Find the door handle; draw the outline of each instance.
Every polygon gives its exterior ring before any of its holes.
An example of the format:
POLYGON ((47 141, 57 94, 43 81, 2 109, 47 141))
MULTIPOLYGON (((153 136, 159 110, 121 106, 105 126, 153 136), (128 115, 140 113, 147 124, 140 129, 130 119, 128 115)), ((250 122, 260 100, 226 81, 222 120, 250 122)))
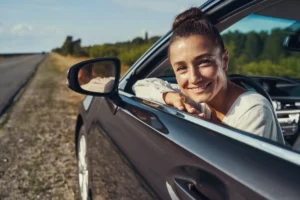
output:
POLYGON ((223 195, 217 189, 210 185, 204 184, 199 184, 196 180, 188 178, 187 179, 183 178, 174 178, 175 187, 179 197, 183 200, 223 200, 225 199, 223 195))

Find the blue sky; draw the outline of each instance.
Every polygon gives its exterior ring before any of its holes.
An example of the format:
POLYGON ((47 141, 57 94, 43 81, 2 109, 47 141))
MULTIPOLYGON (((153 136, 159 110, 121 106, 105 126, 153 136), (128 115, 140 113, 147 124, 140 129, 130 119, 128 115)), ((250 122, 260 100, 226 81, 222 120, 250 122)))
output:
MULTIPOLYGON (((145 31, 148 31, 148 36, 163 35, 171 28, 172 21, 177 14, 189 7, 199 5, 206 0, 105 0, 88 0, 84 1, 74 0, 65 1, 53 0, 49 1, 45 0, 28 0, 24 1, 18 0, 1 0, 0 5, 0 53, 33 52, 49 51, 54 48, 62 45, 67 35, 72 35, 74 40, 80 38, 82 41, 82 46, 132 40, 135 37, 140 36, 144 37, 145 31)), ((271 22, 271 20, 252 17, 241 21, 237 26, 233 26, 231 30, 237 29, 244 32, 252 30, 254 26, 249 26, 250 23, 255 24, 255 30, 269 30, 275 26, 287 27, 287 23, 282 21, 271 22), (258 23, 263 21, 265 23, 258 23)))
POLYGON ((276 18, 268 17, 253 14, 241 20, 224 31, 223 33, 225 33, 228 31, 233 31, 237 30, 241 32, 258 31, 256 32, 263 31, 269 31, 273 29, 274 28, 285 28, 291 25, 295 22, 295 20, 291 20, 276 18))
POLYGON ((53 0, 49 1, 45 0, 28 0, 24 1, 18 0, 1 0, 0 5, 0 53, 25 52, 34 52, 49 51, 54 48, 62 45, 67 35, 72 35, 74 40, 80 38, 83 46, 94 44, 100 44, 108 42, 127 41, 139 36, 144 36, 146 29, 150 37, 156 35, 164 35, 171 27, 171 22, 178 13, 189 7, 202 4, 205 0, 153 0, 149 1, 133 0, 75 0, 65 1, 53 0))

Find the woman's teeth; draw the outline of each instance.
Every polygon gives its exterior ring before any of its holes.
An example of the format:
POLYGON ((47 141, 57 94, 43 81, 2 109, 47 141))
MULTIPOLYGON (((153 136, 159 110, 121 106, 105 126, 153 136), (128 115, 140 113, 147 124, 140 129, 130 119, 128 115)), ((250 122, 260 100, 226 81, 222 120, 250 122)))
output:
POLYGON ((209 84, 208 82, 206 85, 200 87, 200 86, 196 88, 192 88, 193 91, 200 91, 206 89, 209 84))

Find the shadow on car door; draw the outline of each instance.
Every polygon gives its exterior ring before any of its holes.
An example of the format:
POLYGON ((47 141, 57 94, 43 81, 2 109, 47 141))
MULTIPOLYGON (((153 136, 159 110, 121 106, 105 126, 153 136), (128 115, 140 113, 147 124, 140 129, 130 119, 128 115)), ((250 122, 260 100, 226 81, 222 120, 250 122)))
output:
MULTIPOLYGON (((124 103, 115 111, 116 106, 108 99, 102 100, 101 111, 97 116, 98 125, 117 147, 119 151, 142 178, 154 194, 153 198, 168 199, 266 199, 299 199, 298 181, 300 177, 300 170, 299 166, 266 151, 234 139, 218 132, 226 130, 231 133, 234 131, 214 125, 209 128, 209 122, 204 123, 208 126, 198 125, 185 119, 185 115, 172 109, 167 110, 163 107, 152 103, 148 105, 134 97, 122 92, 120 96, 124 103)), ((264 144, 266 149, 274 146, 272 142, 257 140, 255 136, 247 136, 247 134, 239 133, 244 137, 260 145, 264 144)), ((288 151, 282 148, 282 152, 288 151)), ((297 157, 297 154, 290 154, 297 157)))

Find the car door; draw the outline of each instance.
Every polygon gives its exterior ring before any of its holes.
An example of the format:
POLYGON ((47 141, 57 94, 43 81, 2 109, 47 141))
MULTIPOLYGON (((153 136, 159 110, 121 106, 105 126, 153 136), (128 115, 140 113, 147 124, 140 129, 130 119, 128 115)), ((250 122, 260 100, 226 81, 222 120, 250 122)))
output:
POLYGON ((100 117, 101 126, 122 151, 127 158, 157 195, 163 199, 171 199, 174 190, 180 199, 297 199, 300 194, 298 189, 299 171, 299 155, 275 144, 266 140, 212 124, 169 108, 157 107, 154 103, 141 102, 124 94, 123 99, 124 105, 118 108, 114 116, 109 108, 110 100, 102 102, 108 105, 101 111, 106 113, 100 117), (157 123, 146 122, 149 117, 157 123))
MULTIPOLYGON (((170 199, 299 199, 300 155, 288 148, 262 138, 226 127, 219 126, 166 106, 161 105, 138 98, 133 95, 127 85, 137 77, 142 77, 151 72, 145 68, 161 59, 163 53, 160 53, 160 48, 164 48, 167 39, 163 39, 145 55, 121 81, 119 93, 122 103, 117 103, 108 98, 102 98, 100 104, 101 111, 97 116, 97 123, 101 128, 103 135, 108 136, 128 162, 153 193, 151 198, 170 199)), ((223 4, 215 4, 210 14, 219 17, 214 20, 221 19, 222 6, 227 9, 231 8, 234 15, 244 15, 251 12, 250 8, 258 8, 257 1, 244 1, 242 5, 228 1, 223 4), (246 3, 251 3, 247 9, 243 7, 246 3), (221 10, 213 12, 217 7, 221 10), (242 13, 242 9, 248 10, 242 13), (234 9, 239 11, 234 13, 234 9)), ((267 6, 269 1, 264 1, 259 6, 267 6)))

